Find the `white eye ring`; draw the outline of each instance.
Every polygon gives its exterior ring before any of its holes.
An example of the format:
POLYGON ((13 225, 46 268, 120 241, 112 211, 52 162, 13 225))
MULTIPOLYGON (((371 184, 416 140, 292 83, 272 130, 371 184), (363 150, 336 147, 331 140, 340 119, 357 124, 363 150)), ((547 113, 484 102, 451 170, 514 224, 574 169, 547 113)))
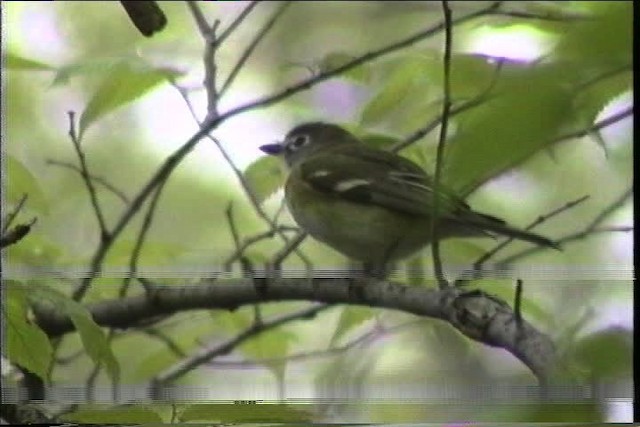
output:
POLYGON ((294 150, 299 148, 306 144, 310 141, 310 137, 308 135, 304 134, 300 134, 289 138, 289 142, 287 145, 290 149, 294 150))

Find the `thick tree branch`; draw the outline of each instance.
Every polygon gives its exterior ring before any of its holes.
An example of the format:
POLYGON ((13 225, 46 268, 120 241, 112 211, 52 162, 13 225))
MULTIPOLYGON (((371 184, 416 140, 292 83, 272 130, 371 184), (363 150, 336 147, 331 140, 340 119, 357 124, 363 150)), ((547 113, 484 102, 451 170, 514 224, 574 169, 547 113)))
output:
MULTIPOLYGON (((410 287, 382 281, 372 281, 364 286, 356 304, 400 310, 422 316, 446 321, 470 338, 488 345, 504 348, 523 362, 542 382, 550 379, 556 369, 556 355, 554 345, 549 337, 537 330, 525 320, 518 326, 511 308, 503 301, 479 292, 467 292, 453 287, 437 290, 418 287, 410 287)), ((196 309, 222 309, 231 310, 244 305, 268 302, 298 300, 315 301, 327 304, 350 304, 354 302, 349 279, 302 279, 285 278, 271 281, 263 289, 257 289, 252 278, 220 280, 212 284, 204 283, 188 286, 157 287, 152 298, 143 295, 104 301, 88 305, 93 318, 101 327, 128 328, 148 318, 196 309)), ((35 306, 34 310, 40 327, 53 338, 74 330, 73 324, 68 317, 51 307, 45 308, 35 306)))

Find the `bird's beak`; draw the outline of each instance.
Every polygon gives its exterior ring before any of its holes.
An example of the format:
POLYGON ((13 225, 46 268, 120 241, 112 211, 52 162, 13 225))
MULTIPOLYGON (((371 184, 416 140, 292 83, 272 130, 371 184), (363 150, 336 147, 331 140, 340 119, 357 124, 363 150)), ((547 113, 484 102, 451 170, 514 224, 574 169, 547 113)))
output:
POLYGON ((284 145, 280 143, 273 143, 271 144, 266 144, 259 147, 260 150, 267 154, 272 155, 278 155, 282 153, 284 148, 284 145))

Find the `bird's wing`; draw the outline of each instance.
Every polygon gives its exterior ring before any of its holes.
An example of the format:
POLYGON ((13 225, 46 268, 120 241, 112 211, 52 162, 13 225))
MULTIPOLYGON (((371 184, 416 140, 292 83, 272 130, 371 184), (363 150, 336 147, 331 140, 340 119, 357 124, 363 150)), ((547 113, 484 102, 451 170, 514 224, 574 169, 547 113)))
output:
MULTIPOLYGON (((388 209, 415 215, 431 216, 435 197, 431 179, 421 167, 405 158, 389 152, 371 148, 361 144, 350 144, 323 151, 305 160, 300 166, 299 174, 303 181, 315 189, 358 203, 379 205, 388 209)), ((470 207, 450 190, 441 185, 438 192, 440 217, 458 219, 461 213, 471 212, 470 207)))

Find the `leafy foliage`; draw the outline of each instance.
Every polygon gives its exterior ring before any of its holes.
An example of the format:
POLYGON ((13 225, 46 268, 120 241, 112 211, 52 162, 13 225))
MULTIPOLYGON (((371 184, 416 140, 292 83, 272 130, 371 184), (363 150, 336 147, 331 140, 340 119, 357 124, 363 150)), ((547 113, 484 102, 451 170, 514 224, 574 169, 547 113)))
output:
POLYGON ((38 283, 33 283, 29 285, 30 297, 35 303, 42 304, 48 304, 68 315, 78 332, 82 341, 84 348, 88 354, 96 364, 104 364, 112 380, 117 380, 119 376, 119 372, 120 368, 118 362, 104 333, 101 329, 95 322, 86 307, 75 301, 69 297, 51 287, 38 283))
POLYGON ((279 189, 284 184, 285 174, 283 170, 283 166, 280 159, 272 156, 263 156, 248 166, 244 173, 245 178, 249 188, 259 203, 263 202, 279 189))
POLYGON ((123 61, 116 64, 109 68, 102 82, 90 99, 80 118, 80 134, 84 133, 87 128, 102 117, 112 111, 137 99, 158 85, 164 82, 169 78, 177 76, 175 72, 151 67, 143 63, 134 63, 123 61))
MULTIPOLYGON (((585 179, 549 181, 550 163, 535 155, 551 153, 559 136, 587 128, 616 96, 632 90, 632 2, 516 2, 506 5, 557 19, 521 19, 505 16, 483 18, 478 25, 531 27, 549 34, 555 43, 547 56, 530 63, 494 59, 464 51, 463 40, 477 25, 454 26, 454 50, 451 60, 451 101, 454 109, 483 95, 477 105, 450 116, 443 168, 443 180, 465 197, 495 178, 526 164, 529 179, 546 198, 567 199, 568 187, 583 188, 596 177, 603 193, 613 192, 631 173, 604 159, 590 157, 579 140, 552 170, 563 178, 577 176, 585 179), (587 19, 561 19, 567 13, 587 15, 587 19)), ((165 33, 153 41, 133 42, 118 34, 75 40, 73 59, 58 66, 29 53, 29 43, 2 56, 13 84, 6 85, 12 115, 3 160, 7 179, 2 192, 11 207, 26 193, 26 211, 39 217, 31 236, 7 250, 11 263, 32 272, 42 267, 64 271, 93 256, 75 243, 87 235, 99 239, 84 186, 68 187, 70 174, 64 179, 43 166, 45 157, 63 158, 73 152, 58 121, 73 99, 41 107, 45 99, 82 88, 87 103, 80 120, 80 133, 96 132, 83 146, 93 172, 105 163, 106 155, 123 160, 134 152, 111 148, 110 133, 124 132, 125 138, 140 138, 129 125, 95 126, 117 117, 124 122, 133 118, 121 113, 155 89, 182 76, 176 69, 201 68, 202 46, 182 4, 167 2, 171 24, 165 33), (61 215, 61 202, 52 195, 82 190, 81 203, 65 208, 78 216, 61 215), (172 63, 170 68, 154 65, 157 56, 172 63), (90 217, 91 224, 80 224, 79 217, 90 217)), ((368 144, 388 150, 441 115, 444 79, 440 39, 433 38, 378 60, 362 64, 337 77, 358 95, 352 118, 338 102, 323 103, 322 85, 308 98, 302 94, 268 112, 278 119, 317 120, 322 113, 337 120, 368 144)), ((181 357, 159 341, 148 348, 138 336, 142 325, 123 332, 127 345, 109 342, 84 305, 59 292, 59 279, 49 278, 45 284, 4 281, 7 290, 2 316, 7 328, 7 358, 45 379, 53 358, 51 343, 30 317, 30 303, 44 304, 68 314, 80 339, 68 345, 106 368, 110 379, 128 381, 145 381, 179 361, 181 357)), ((269 81, 270 71, 307 55, 316 72, 332 71, 398 34, 407 18, 381 1, 362 21, 349 20, 349 7, 331 17, 319 8, 312 14, 302 2, 273 45, 243 71, 248 83, 269 81), (326 39, 316 36, 329 29, 326 39)), ((224 259, 233 248, 222 220, 191 221, 189 213, 204 210, 177 198, 162 202, 165 223, 153 222, 138 264, 168 268, 188 262, 193 252, 204 259, 224 259), (185 228, 202 237, 198 243, 184 237, 185 228)), ((378 312, 368 307, 345 307, 333 329, 318 321, 307 336, 279 328, 253 337, 234 349, 246 362, 256 361, 282 383, 291 366, 287 358, 305 340, 321 349, 338 346, 356 328, 368 326, 378 312)), ((454 413, 452 405, 358 406, 362 412, 370 410, 376 420, 395 421, 475 419, 519 421, 602 420, 602 412, 595 404, 483 406, 474 404, 454 413)), ((573 345, 567 359, 586 379, 623 379, 631 372, 630 332, 623 329, 606 329, 586 336, 573 345)), ((262 422, 313 422, 315 415, 288 405, 186 405, 175 421, 262 422)), ((188 355, 213 336, 231 339, 250 328, 254 319, 245 308, 217 314, 195 325, 185 316, 182 329, 159 324, 158 329, 188 355)), ((385 373, 376 355, 350 352, 305 370, 331 386, 346 384, 360 393, 367 383, 385 373)), ((84 409, 64 417, 69 421, 89 423, 159 423, 168 420, 152 408, 137 405, 84 409)), ((253 161, 244 171, 247 187, 261 205, 283 185, 285 175, 277 158, 266 156, 253 161)), ((456 336, 420 350, 437 366, 469 358, 492 366, 494 354, 456 336)), ((137 215, 130 235, 120 236, 105 258, 105 270, 128 265, 142 215, 137 215)), ((435 128, 400 153, 432 171, 439 127, 435 128)), ((526 292, 522 310, 526 319, 551 329, 557 313, 533 292, 526 292)), ((158 164, 158 153, 151 149, 136 157, 134 170, 103 169, 97 174, 108 181, 119 176, 144 176, 158 164)), ((486 250, 482 243, 447 242, 443 252, 456 254, 446 260, 464 265, 486 250)), ((603 245, 595 250, 539 258, 545 263, 598 264, 603 245)), ((512 301, 513 281, 487 279, 478 286, 507 301, 512 301)), ((216 53, 219 74, 227 71, 240 46, 232 37, 216 53)), ((98 278, 85 303, 115 297, 120 288, 98 278)), ((505 201, 501 192, 488 192, 478 200, 501 217, 500 208, 521 200, 505 201)), ((196 195, 215 211, 224 212, 229 194, 196 195)), ((253 246, 244 253, 255 267, 270 259, 263 246, 253 246)), ((107 224, 122 213, 123 202, 106 203, 102 198, 107 224)), ((197 194, 201 187, 171 179, 175 193, 197 194)), ((577 213, 557 228, 568 233, 587 217, 577 213)), ((418 14, 407 4, 413 18, 420 16, 419 29, 424 28, 424 16, 440 18, 439 12, 421 8, 418 14)), ((451 384, 467 383, 463 369, 443 373, 451 384)), ((411 263, 425 272, 427 250, 411 263)), ((222 19, 222 29, 231 19, 205 1, 222 19)), ((308 245, 301 248, 314 263, 317 259, 308 245)), ((425 286, 424 277, 410 278, 414 286, 425 286)), ((241 234, 247 237, 248 221, 240 220, 241 234)), ((417 366, 403 367, 414 381, 417 366)), ((175 279, 163 281, 168 287, 185 281, 175 279)), ((223 107, 236 103, 236 98, 224 98, 223 107)), ((390 337, 387 346, 406 345, 390 337)), ((219 376, 233 382, 233 370, 219 376)), ((139 188, 126 188, 125 194, 135 195, 139 188)), ((439 331, 447 335, 451 330, 443 324, 439 331)), ((574 287, 558 280, 557 288, 574 287)), ((259 98, 249 83, 251 99, 259 98)), ((543 290, 554 298, 563 293, 543 290)), ((164 136, 154 134, 154 144, 164 136)), ((225 386, 221 380, 210 387, 225 386)))
POLYGON ((52 360, 52 346, 46 334, 28 318, 28 288, 21 283, 14 281, 7 280, 2 282, 6 291, 6 295, 2 312, 3 323, 6 327, 6 355, 11 362, 23 367, 43 379, 47 379, 47 373, 52 360))
POLYGON ((5 198, 8 203, 16 204, 24 195, 28 195, 28 205, 30 209, 46 214, 48 210, 48 205, 46 197, 42 187, 37 178, 17 159, 11 155, 7 155, 4 159, 5 171, 10 180, 5 198))

